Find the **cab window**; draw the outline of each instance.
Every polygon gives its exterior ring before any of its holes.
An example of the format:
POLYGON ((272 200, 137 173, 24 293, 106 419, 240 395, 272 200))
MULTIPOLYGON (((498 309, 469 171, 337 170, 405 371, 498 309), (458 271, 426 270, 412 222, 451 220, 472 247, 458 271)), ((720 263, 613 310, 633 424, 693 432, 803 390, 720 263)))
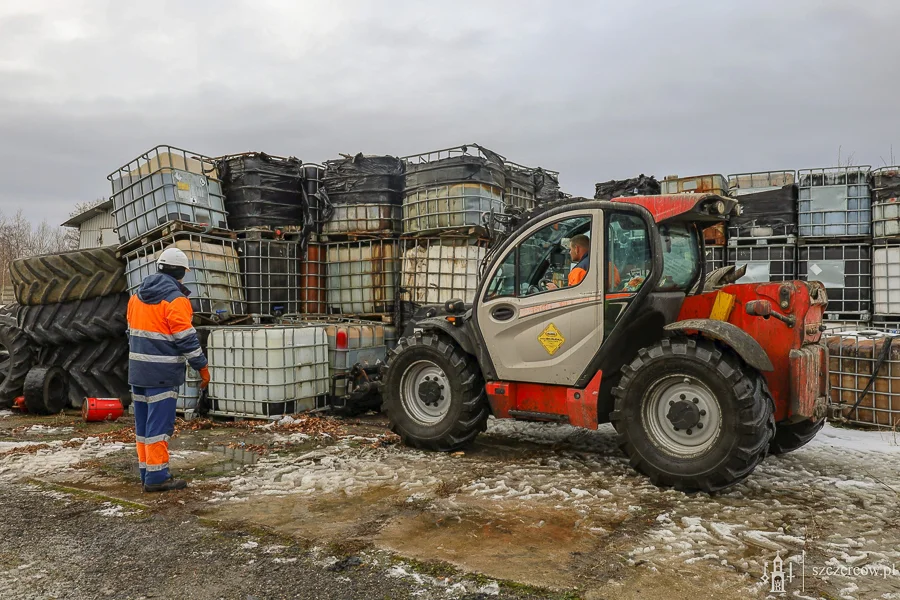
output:
POLYGON ((640 216, 630 213, 611 213, 608 218, 606 250, 606 276, 605 289, 607 293, 636 293, 643 285, 652 267, 650 239, 646 223, 640 216))
POLYGON ((695 229, 683 223, 659 225, 659 230, 664 262, 663 274, 657 286, 658 291, 686 291, 697 276, 700 268, 699 251, 699 240, 695 229))

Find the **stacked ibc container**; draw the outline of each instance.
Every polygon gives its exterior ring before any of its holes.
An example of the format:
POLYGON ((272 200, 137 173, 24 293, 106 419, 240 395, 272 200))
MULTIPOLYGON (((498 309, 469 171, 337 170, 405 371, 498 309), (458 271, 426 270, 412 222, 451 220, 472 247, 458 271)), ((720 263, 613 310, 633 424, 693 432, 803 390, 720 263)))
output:
POLYGON ((794 171, 772 171, 764 172, 732 174, 728 176, 731 196, 738 200, 741 214, 731 217, 728 227, 727 265, 747 265, 746 273, 740 282, 764 282, 787 281, 796 279, 797 231, 797 196, 796 176, 794 171))
POLYGON ((872 209, 873 223, 872 280, 874 301, 873 328, 900 334, 900 201, 900 166, 890 166, 874 170, 871 174, 873 201, 872 209))
POLYGON ((506 211, 504 196, 507 190, 507 172, 512 176, 509 201, 520 211, 535 207, 537 191, 533 181, 534 174, 518 165, 505 166, 505 158, 475 144, 405 157, 405 185, 402 210, 403 235, 401 242, 402 263, 400 281, 402 315, 411 315, 422 305, 443 303, 451 299, 461 299, 468 304, 473 302, 478 283, 479 267, 492 237, 505 233, 502 217, 506 211))
MULTIPOLYGON (((728 180, 722 175, 714 174, 687 177, 667 176, 662 180, 660 193, 664 195, 686 193, 711 193, 728 196, 728 180)), ((726 265, 726 225, 721 223, 703 230, 704 236, 706 267, 707 273, 726 265)))
POLYGON ((832 329, 849 328, 857 329, 867 327, 871 317, 871 290, 872 286, 871 267, 872 250, 871 237, 871 197, 869 185, 869 166, 806 169, 798 171, 798 217, 799 241, 797 271, 799 280, 820 280, 826 287, 829 302, 825 312, 825 321, 832 329))

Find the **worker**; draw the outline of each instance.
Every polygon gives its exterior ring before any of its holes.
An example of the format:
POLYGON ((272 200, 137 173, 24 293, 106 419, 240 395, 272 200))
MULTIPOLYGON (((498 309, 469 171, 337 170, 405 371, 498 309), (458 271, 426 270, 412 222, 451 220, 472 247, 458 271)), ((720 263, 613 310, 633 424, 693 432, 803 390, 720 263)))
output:
POLYGON ((130 298, 127 311, 130 349, 129 360, 129 383, 132 387, 132 395, 135 419, 135 436, 142 487, 145 492, 158 492, 182 489, 188 485, 185 480, 172 478, 169 471, 168 440, 173 436, 178 390, 185 380, 185 361, 201 375, 200 389, 206 389, 210 379, 207 359, 202 352, 196 330, 192 327, 193 310, 187 297, 190 292, 181 283, 189 269, 188 258, 182 250, 171 246, 161 253, 156 263, 158 272, 145 278, 137 293, 130 298))
MULTIPOLYGON (((579 234, 572 237, 569 242, 569 248, 571 261, 576 264, 570 271, 567 279, 568 287, 576 286, 581 283, 588 271, 590 263, 589 259, 590 255, 590 238, 583 234, 579 234)), ((619 273, 615 266, 610 262, 610 286, 619 285, 620 281, 619 273)), ((556 284, 551 282, 546 284, 547 289, 553 290, 558 288, 556 284)))

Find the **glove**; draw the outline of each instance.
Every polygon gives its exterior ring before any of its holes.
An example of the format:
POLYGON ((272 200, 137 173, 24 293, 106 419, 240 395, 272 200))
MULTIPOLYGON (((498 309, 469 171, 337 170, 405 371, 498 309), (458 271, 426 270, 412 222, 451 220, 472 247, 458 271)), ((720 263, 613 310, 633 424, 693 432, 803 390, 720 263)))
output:
POLYGON ((198 371, 201 378, 200 389, 206 389, 210 382, 210 375, 208 366, 205 366, 198 371))

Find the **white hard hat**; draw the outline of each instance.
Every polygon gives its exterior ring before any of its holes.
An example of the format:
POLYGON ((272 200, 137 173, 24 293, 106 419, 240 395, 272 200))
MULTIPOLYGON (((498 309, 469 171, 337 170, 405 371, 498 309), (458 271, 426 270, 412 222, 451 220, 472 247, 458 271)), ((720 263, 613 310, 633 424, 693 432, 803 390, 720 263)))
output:
POLYGON ((172 266, 183 267, 189 271, 189 263, 188 258, 182 250, 176 247, 168 247, 160 255, 157 261, 157 266, 167 265, 172 266))

